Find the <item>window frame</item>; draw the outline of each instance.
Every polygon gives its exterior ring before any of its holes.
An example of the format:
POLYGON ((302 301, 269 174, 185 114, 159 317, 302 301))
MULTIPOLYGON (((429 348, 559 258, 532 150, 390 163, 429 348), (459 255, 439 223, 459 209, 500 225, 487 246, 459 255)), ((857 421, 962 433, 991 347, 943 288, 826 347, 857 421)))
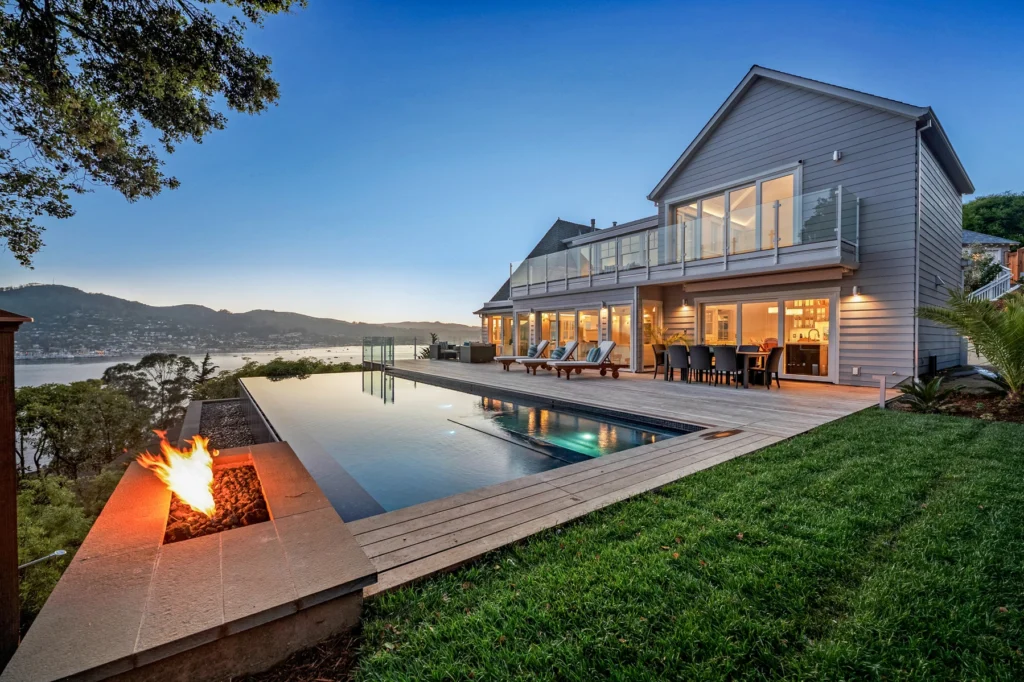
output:
MULTIPOLYGON (((695 248, 698 252, 697 257, 689 260, 710 260, 714 258, 723 258, 731 254, 729 247, 730 233, 729 229, 730 211, 730 192, 752 185, 755 185, 755 215, 755 244, 760 247, 762 227, 760 210, 762 186, 764 182, 778 179, 789 175, 793 176, 793 206, 794 236, 797 226, 801 224, 801 203, 796 199, 803 194, 803 165, 800 160, 792 164, 771 169, 724 184, 684 195, 675 196, 665 200, 667 220, 672 220, 675 225, 675 212, 678 207, 691 204, 696 204, 698 218, 695 237, 695 248), (723 219, 725 235, 722 255, 712 256, 707 259, 699 257, 702 247, 701 220, 704 200, 724 196, 724 214, 723 219)), ((685 249, 685 234, 681 237, 682 259, 687 260, 685 249)), ((757 248, 753 251, 745 251, 740 254, 756 253, 771 250, 757 248)))

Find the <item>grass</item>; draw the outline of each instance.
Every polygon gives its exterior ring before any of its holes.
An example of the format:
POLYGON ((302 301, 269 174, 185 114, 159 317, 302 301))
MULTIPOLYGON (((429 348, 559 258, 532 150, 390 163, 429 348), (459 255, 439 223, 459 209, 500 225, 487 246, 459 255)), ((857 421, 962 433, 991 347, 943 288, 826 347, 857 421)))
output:
POLYGON ((559 680, 768 679, 1024 679, 1024 475, 1024 425, 869 410, 591 515, 575 524, 544 533, 453 573, 375 599, 368 604, 355 677, 361 680, 559 680))

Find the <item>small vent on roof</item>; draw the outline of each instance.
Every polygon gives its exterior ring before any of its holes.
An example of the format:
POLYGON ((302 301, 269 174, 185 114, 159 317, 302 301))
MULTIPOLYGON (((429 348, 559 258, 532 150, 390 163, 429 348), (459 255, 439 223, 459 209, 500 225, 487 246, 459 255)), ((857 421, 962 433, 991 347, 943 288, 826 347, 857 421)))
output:
POLYGON ((617 225, 617 221, 613 221, 612 223, 612 227, 616 227, 617 225))

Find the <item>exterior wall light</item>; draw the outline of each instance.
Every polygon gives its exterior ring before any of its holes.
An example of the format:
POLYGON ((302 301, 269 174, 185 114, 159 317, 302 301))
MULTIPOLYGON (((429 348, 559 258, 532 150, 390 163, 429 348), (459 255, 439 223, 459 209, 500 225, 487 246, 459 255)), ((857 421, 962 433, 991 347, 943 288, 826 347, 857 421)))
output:
POLYGON ((862 294, 862 287, 858 285, 853 287, 853 296, 857 298, 859 298, 862 294))

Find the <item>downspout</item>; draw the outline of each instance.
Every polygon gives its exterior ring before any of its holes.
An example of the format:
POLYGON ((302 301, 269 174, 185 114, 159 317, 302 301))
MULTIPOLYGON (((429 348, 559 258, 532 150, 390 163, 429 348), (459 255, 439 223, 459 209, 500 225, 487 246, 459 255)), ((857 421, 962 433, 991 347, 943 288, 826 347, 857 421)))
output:
POLYGON ((920 253, 922 201, 922 147, 923 143, 922 132, 933 127, 930 119, 926 125, 918 128, 916 133, 917 139, 916 188, 917 198, 916 196, 915 255, 914 313, 914 343, 913 372, 912 376, 917 379, 919 371, 920 322, 917 312, 919 307, 920 287, 920 253))

